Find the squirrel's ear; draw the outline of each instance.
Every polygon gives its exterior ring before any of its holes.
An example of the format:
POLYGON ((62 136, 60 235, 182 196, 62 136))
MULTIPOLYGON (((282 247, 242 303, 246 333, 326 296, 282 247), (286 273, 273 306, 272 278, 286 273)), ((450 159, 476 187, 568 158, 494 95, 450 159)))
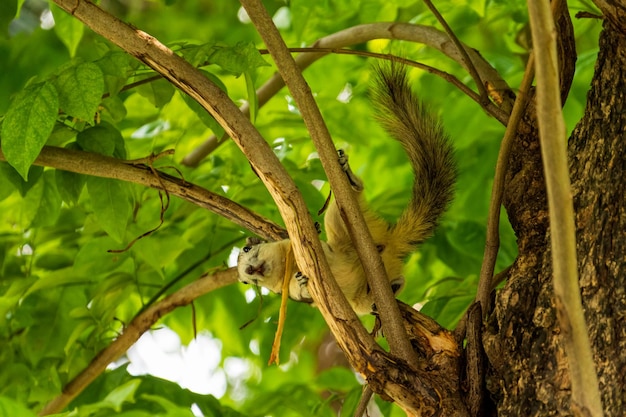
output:
POLYGON ((257 237, 247 237, 246 240, 246 246, 254 246, 260 244, 264 242, 263 240, 257 237))
POLYGON ((400 276, 390 282, 393 293, 396 295, 403 289, 405 282, 404 276, 400 276))

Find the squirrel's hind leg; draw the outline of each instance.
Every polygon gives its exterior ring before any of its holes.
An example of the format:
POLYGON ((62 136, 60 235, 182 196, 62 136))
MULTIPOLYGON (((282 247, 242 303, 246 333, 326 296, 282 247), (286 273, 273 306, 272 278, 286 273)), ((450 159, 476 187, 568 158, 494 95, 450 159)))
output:
POLYGON ((361 192, 364 188, 363 183, 360 178, 357 177, 352 171, 348 162, 348 156, 341 148, 337 151, 339 162, 349 181, 353 189, 357 192, 361 192))
MULTIPOLYGON (((324 221, 327 237, 327 241, 332 250, 341 252, 354 251, 350 237, 346 226, 342 218, 336 203, 336 199, 333 198, 326 213, 324 221)), ((362 193, 364 186, 360 178, 356 176, 351 169, 348 162, 348 155, 341 149, 337 151, 339 162, 349 181, 354 192, 357 197, 361 211, 365 212, 367 209, 362 193)))

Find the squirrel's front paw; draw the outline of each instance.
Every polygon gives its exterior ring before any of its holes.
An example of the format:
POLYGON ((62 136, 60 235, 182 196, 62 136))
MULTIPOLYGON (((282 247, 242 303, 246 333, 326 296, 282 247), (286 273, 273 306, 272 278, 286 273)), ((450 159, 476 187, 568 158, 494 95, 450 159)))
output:
POLYGON ((298 284, 299 284, 300 292, 300 299, 311 299, 310 293, 309 293, 307 285, 309 280, 308 277, 303 274, 299 271, 295 273, 294 277, 298 284))
POLYGON ((338 159, 339 163, 344 171, 350 169, 348 163, 348 156, 343 149, 338 149, 337 151, 338 159))

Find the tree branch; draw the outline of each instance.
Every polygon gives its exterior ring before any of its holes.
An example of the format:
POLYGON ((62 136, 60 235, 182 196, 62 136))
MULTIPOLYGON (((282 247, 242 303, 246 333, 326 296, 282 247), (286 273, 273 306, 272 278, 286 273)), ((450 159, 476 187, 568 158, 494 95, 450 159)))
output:
POLYGON ((529 93, 534 77, 534 54, 531 52, 513 109, 499 150, 492 189, 487 226, 487 230, 483 261, 481 265, 480 276, 475 300, 481 304, 483 316, 490 314, 491 310, 490 303, 491 299, 490 294, 494 287, 494 271, 500 242, 499 235, 499 229, 502 199, 504 192, 506 174, 509 157, 514 139, 517 135, 520 121, 525 112, 529 97, 529 93))
MULTIPOLYGON (((321 313, 355 369, 362 373, 378 392, 384 392, 386 398, 394 400, 412 415, 425 406, 423 399, 428 399, 428 410, 442 408, 440 391, 427 385, 418 376, 415 370, 405 362, 384 352, 367 332, 345 299, 332 275, 307 208, 295 185, 267 143, 233 102, 215 85, 199 71, 145 32, 137 30, 108 14, 87 0, 53 0, 59 6, 79 19, 97 33, 110 40, 155 70, 202 105, 222 126, 248 158, 253 168, 269 190, 276 203, 287 226, 296 256, 301 262, 299 266, 303 273, 312 278, 309 290, 321 313)), ((457 412, 449 415, 467 416, 462 402, 454 401, 457 412)), ((454 361, 458 347, 454 343, 452 351, 442 351, 454 361)), ((441 382, 449 384, 450 378, 446 378, 441 382)), ((458 384, 454 384, 454 392, 458 392, 458 384)), ((453 338, 446 336, 446 340, 454 342, 453 338)), ((442 347, 438 343, 437 352, 442 347)))
POLYGON ((534 49, 536 56, 537 88, 537 113, 544 170, 547 189, 549 212, 551 245, 554 274, 553 278, 557 315, 562 333, 570 373, 573 407, 576 415, 602 416, 603 412, 596 373, 581 300, 577 269, 576 240, 572 196, 567 162, 565 125, 562 114, 556 46, 556 30, 548 2, 529 0, 528 4, 533 44, 542 46, 534 49))
MULTIPOLYGON (((286 231, 279 226, 244 207, 224 197, 198 186, 157 170, 153 171, 147 166, 102 155, 76 150, 45 146, 35 161, 35 165, 50 167, 76 173, 120 180, 134 183, 157 189, 161 189, 203 208, 207 209, 269 240, 280 240, 286 237, 286 231)), ((1 149, 0 160, 6 160, 1 149)))
POLYGON ((338 163, 336 150, 318 107, 298 67, 266 10, 259 0, 239 0, 242 4, 273 57, 280 73, 295 100, 317 150, 323 167, 326 172, 340 210, 360 259, 377 306, 385 335, 388 340, 392 355, 396 355, 407 363, 417 367, 418 358, 408 339, 395 298, 390 286, 386 271, 350 185, 344 172, 338 163))
POLYGON ((134 318, 117 338, 107 347, 99 352, 89 365, 64 387, 62 393, 47 404, 38 414, 42 416, 59 413, 77 396, 106 369, 106 367, 124 354, 140 337, 144 333, 162 317, 176 308, 187 305, 200 296, 236 282, 238 275, 235 267, 227 270, 204 276, 149 307, 134 318))
POLYGON ((475 66, 470 58, 465 46, 460 41, 447 22, 438 10, 430 0, 423 0, 442 26, 452 42, 453 42, 461 56, 464 66, 468 71, 476 84, 481 99, 480 103, 486 105, 489 101, 488 93, 475 66))
POLYGON ((53 0, 62 8, 80 20, 97 33, 108 39, 159 73, 177 87, 192 97, 217 120, 248 158, 253 168, 268 189, 276 203, 287 226, 293 245, 294 252, 301 261, 300 268, 306 276, 321 278, 313 281, 310 292, 331 330, 343 344, 343 350, 352 354, 352 362, 356 369, 367 372, 367 354, 378 352, 384 353, 367 332, 343 296, 332 275, 308 210, 296 186, 267 143, 251 123, 221 89, 214 84, 198 70, 145 32, 137 30, 105 12, 92 3, 84 0, 53 0))
MULTIPOLYGON (((405 23, 384 22, 358 25, 324 37, 313 43, 312 48, 342 48, 367 42, 376 39, 394 39, 424 44, 443 53, 469 71, 468 63, 455 45, 451 44, 449 36, 445 33, 428 26, 405 23)), ((512 104, 512 95, 509 87, 496 70, 477 52, 466 45, 461 44, 472 62, 484 84, 494 91, 505 98, 499 108, 491 102, 484 104, 485 111, 498 119, 502 124, 506 125, 512 104)), ((212 136, 183 159, 184 165, 195 166, 222 142, 214 136, 212 136)), ((256 91, 260 108, 285 85, 280 74, 276 74, 256 91)), ((296 63, 302 71, 320 58, 326 56, 330 51, 299 54, 296 58, 296 63)), ((249 106, 247 102, 241 106, 241 111, 249 117, 249 106)))

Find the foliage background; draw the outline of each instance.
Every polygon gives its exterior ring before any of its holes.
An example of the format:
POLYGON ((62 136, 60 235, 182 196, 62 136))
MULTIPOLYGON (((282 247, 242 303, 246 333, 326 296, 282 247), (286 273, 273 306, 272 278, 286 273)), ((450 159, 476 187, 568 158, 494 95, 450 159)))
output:
MULTIPOLYGON (((241 246, 247 232, 214 214, 173 197, 162 227, 124 253, 112 254, 106 250, 123 248, 134 238, 158 225, 161 205, 157 191, 129 184, 32 167, 25 182, 10 165, 0 162, 0 408, 6 415, 27 415, 26 409, 37 411, 93 359, 154 296, 172 292, 211 269, 226 266, 233 247, 241 246)), ((98 97, 98 122, 70 113, 67 100, 51 135, 45 139, 48 145, 79 148, 132 160, 173 148, 176 155, 158 160, 155 165, 175 175, 178 169, 185 179, 229 198, 277 222, 281 221, 270 198, 235 145, 228 141, 196 167, 186 167, 179 161, 208 137, 214 124, 189 106, 187 101, 162 79, 120 91, 124 86, 151 75, 146 69, 45 1, 7 1, 0 8, 0 111, 4 122, 25 88, 47 80, 69 96, 98 97), (92 69, 94 63, 102 74, 95 84, 63 85, 63 76, 79 67, 92 69), (54 29, 41 29, 39 18, 51 7, 55 22, 54 29)), ((249 367, 246 376, 228 379, 227 393, 219 399, 186 391, 172 383, 150 376, 132 377, 123 366, 101 376, 70 407, 75 415, 108 415, 113 410, 124 415, 189 415, 193 403, 206 415, 333 415, 331 399, 345 399, 347 408, 354 407, 361 391, 357 380, 347 368, 318 371, 318 348, 328 330, 320 315, 307 305, 290 303, 280 367, 266 365, 274 335, 280 297, 265 295, 261 303, 248 286, 234 285, 199 298, 193 305, 167 314, 158 325, 172 328, 186 345, 197 331, 206 332, 221 341, 220 363, 241 357, 249 367), (251 324, 240 331, 239 326, 256 317, 251 324)), ((435 236, 408 260, 405 273, 408 283, 400 298, 409 303, 425 303, 423 310, 452 329, 473 297, 483 251, 486 217, 495 162, 503 127, 480 110, 479 106, 442 79, 414 70, 411 74, 415 89, 442 120, 455 144, 460 173, 455 200, 435 236)), ((374 124, 368 98, 371 60, 356 56, 330 55, 304 72, 337 146, 346 149, 357 172, 365 181, 368 200, 384 216, 393 220, 407 202, 412 177, 404 153, 374 124)), ((253 27, 243 21, 236 1, 101 1, 101 6, 180 52, 202 44, 219 47, 225 54, 203 70, 220 81, 237 103, 248 98, 247 82, 259 87, 275 71, 271 65, 234 71, 229 65, 240 42, 262 47, 253 27)), ((528 33, 525 1, 439 1, 437 6, 461 40, 482 52, 513 88, 519 84, 528 51, 528 33)), ((360 23, 398 20, 437 26, 435 19, 420 1, 265 1, 289 46, 309 45, 321 37, 360 23)), ((301 190, 314 217, 329 191, 312 186, 325 178, 307 133, 285 89, 259 111, 255 124, 276 151, 301 190)), ((570 131, 581 115, 595 57, 598 22, 574 19, 579 55, 576 78, 564 110, 570 131)), ((397 53, 444 70, 471 84, 470 77, 441 54, 418 45, 374 41, 356 48, 397 53)), ((505 221, 497 271, 509 265, 515 257, 515 239, 505 221)), ((571 12, 594 9, 587 2, 570 2, 571 12)), ((396 415, 390 404, 379 403, 384 415, 396 415)))

